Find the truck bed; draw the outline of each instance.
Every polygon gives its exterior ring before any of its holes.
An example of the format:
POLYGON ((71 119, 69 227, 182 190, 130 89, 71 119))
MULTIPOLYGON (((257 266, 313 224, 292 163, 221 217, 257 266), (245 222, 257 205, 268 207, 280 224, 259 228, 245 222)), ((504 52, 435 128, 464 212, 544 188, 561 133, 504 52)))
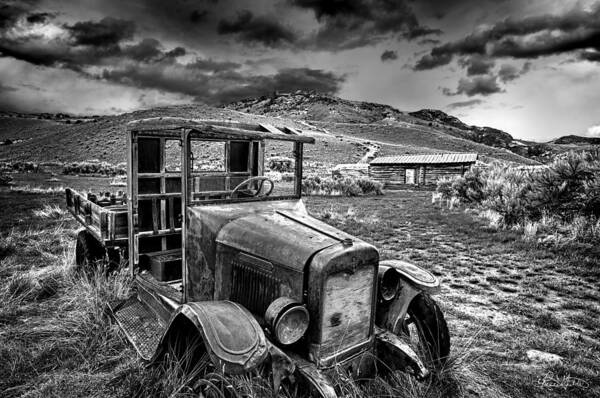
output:
POLYGON ((80 223, 100 242, 109 246, 128 244, 128 218, 127 205, 118 205, 101 206, 87 199, 85 195, 78 192, 68 187, 65 192, 67 208, 74 217, 80 223))

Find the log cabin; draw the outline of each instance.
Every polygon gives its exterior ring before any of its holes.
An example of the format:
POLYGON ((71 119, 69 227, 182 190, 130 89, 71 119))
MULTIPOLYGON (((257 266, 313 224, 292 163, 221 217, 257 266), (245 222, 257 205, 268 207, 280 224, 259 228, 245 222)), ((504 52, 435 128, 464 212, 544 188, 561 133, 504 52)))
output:
POLYGON ((369 176, 374 179, 384 184, 384 188, 391 189, 414 185, 420 186, 427 185, 435 185, 439 179, 446 177, 451 177, 463 175, 478 160, 478 153, 439 153, 437 154, 427 154, 407 155, 387 156, 375 158, 369 165, 369 176))

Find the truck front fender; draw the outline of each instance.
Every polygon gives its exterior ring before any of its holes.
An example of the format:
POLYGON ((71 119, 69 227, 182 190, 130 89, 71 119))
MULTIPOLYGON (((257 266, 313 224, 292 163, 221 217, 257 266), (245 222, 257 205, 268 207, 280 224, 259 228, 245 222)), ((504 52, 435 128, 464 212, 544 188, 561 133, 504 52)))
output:
POLYGON ((239 304, 229 301, 206 301, 204 302, 192 302, 181 305, 173 314, 166 330, 162 337, 152 361, 158 361, 167 353, 174 350, 177 355, 183 354, 189 359, 194 361, 198 360, 197 355, 185 351, 206 352, 215 366, 222 372, 230 374, 238 374, 251 371, 266 360, 269 353, 269 347, 267 339, 255 318, 244 308, 239 304), (197 343, 197 347, 189 346, 197 343))
POLYGON ((399 260, 386 260, 379 263, 380 270, 383 268, 393 268, 399 275, 399 288, 396 296, 390 303, 378 303, 376 318, 376 324, 396 334, 401 322, 405 317, 411 301, 422 292, 426 292, 432 294, 439 292, 440 287, 438 279, 428 271, 407 262, 399 260))

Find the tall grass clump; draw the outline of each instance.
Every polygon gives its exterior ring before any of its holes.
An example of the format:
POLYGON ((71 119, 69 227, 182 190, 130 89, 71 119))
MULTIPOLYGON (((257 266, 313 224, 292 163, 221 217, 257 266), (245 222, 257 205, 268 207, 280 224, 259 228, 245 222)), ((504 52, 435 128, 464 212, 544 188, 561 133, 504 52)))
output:
POLYGON ((102 175, 109 176, 126 175, 126 165, 122 163, 115 165, 106 162, 102 162, 95 160, 87 160, 89 161, 73 162, 65 165, 64 164, 62 174, 81 174, 102 175))
POLYGON ((553 162, 546 167, 532 170, 522 169, 497 163, 486 169, 473 169, 458 177, 438 181, 437 191, 446 199, 457 198, 463 203, 477 207, 502 228, 523 228, 529 241, 538 231, 542 232, 551 229, 570 240, 594 242, 600 241, 600 232, 598 228, 600 221, 600 158, 596 154, 571 152, 553 162))
POLYGON ((40 171, 40 166, 38 163, 25 161, 15 161, 13 162, 0 162, 0 171, 5 172, 10 172, 31 173, 36 173, 40 171))
POLYGON ((308 176, 302 180, 302 190, 305 195, 340 196, 383 195, 383 184, 368 177, 330 177, 308 176))

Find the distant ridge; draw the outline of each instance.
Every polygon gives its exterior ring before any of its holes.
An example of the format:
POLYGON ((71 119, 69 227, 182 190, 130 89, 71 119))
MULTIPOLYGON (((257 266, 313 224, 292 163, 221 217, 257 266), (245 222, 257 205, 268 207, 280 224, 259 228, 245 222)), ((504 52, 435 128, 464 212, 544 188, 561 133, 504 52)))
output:
POLYGON ((557 144, 565 145, 576 144, 600 145, 600 137, 588 137, 573 135, 566 135, 551 141, 552 143, 557 144))

